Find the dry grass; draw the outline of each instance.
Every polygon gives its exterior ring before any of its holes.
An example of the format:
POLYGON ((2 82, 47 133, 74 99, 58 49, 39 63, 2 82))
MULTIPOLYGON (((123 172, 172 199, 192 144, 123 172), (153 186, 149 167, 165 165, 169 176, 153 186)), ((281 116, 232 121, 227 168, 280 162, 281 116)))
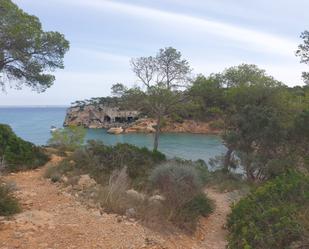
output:
POLYGON ((101 188, 99 195, 99 199, 103 208, 107 211, 109 212, 124 213, 125 211, 125 201, 126 191, 129 187, 129 178, 127 174, 127 169, 128 168, 124 167, 120 170, 115 170, 111 173, 108 184, 107 186, 101 188))

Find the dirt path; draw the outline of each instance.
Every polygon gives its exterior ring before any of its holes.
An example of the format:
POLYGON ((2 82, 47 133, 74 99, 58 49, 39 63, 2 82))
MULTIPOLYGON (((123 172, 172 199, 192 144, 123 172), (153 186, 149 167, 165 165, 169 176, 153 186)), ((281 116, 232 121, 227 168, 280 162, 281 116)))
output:
POLYGON ((213 214, 207 218, 203 222, 203 230, 204 238, 202 243, 204 248, 211 249, 221 249, 226 248, 227 243, 226 240, 227 232, 224 228, 226 222, 226 218, 230 210, 230 204, 229 199, 227 193, 219 193, 209 188, 207 191, 208 196, 215 201, 216 208, 213 214))
MULTIPOLYGON (((44 168, 37 170, 12 174, 5 177, 5 181, 11 181, 16 183, 18 190, 16 194, 23 206, 23 212, 13 217, 9 220, 0 217, 0 249, 7 249, 19 248, 26 249, 58 249, 75 248, 84 249, 91 248, 114 249, 164 248, 173 249, 196 249, 204 248, 207 249, 224 249, 226 232, 223 228, 226 216, 229 211, 229 206, 228 199, 226 194, 219 194, 209 189, 208 196, 216 200, 217 207, 215 212, 209 217, 202 220, 200 228, 194 236, 190 236, 182 234, 165 235, 154 232, 133 221, 124 220, 120 221, 115 215, 103 214, 95 210, 89 210, 78 202, 70 195, 66 193, 54 184, 43 178, 44 168)), ((55 156, 52 160, 58 160, 55 156)))

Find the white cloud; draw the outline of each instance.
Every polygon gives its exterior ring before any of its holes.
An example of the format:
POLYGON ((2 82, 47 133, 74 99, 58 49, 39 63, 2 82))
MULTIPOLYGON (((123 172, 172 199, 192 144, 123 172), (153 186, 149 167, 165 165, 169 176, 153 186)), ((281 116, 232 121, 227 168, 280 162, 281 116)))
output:
POLYGON ((276 35, 271 34, 219 21, 211 20, 206 19, 189 15, 172 12, 146 7, 130 4, 107 0, 93 0, 89 1, 79 0, 67 0, 60 3, 83 7, 89 7, 98 10, 127 14, 135 17, 152 20, 161 23, 163 22, 167 25, 171 25, 178 28, 181 27, 181 32, 185 32, 185 29, 197 29, 201 32, 204 32, 223 37, 233 41, 239 42, 251 49, 288 56, 293 56, 293 52, 297 46, 297 41, 276 35))
POLYGON ((26 87, 21 90, 7 89, 8 94, 4 94, 0 92, 0 105, 40 105, 44 103, 46 105, 68 105, 75 100, 84 99, 100 96, 105 96, 109 95, 111 86, 117 82, 133 82, 134 77, 129 70, 126 72, 113 72, 109 73, 105 72, 95 73, 78 72, 70 71, 56 73, 56 81, 54 85, 45 92, 39 94, 26 87))
POLYGON ((84 57, 84 56, 88 57, 102 61, 106 61, 119 63, 123 63, 129 65, 129 62, 131 57, 117 54, 100 50, 89 49, 85 48, 75 48, 73 47, 70 52, 70 53, 78 55, 84 57))

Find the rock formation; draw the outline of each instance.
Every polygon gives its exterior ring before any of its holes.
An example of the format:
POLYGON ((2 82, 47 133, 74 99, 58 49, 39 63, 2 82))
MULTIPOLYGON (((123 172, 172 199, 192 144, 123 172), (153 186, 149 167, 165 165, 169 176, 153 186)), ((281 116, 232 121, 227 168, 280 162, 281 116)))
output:
POLYGON ((135 121, 138 119, 139 111, 121 110, 117 107, 110 107, 102 105, 86 105, 84 106, 78 106, 69 108, 67 111, 66 117, 64 122, 64 126, 74 125, 87 127, 88 128, 106 128, 117 127, 125 125, 135 121))
MULTIPOLYGON (((88 128, 104 128, 108 129, 108 133, 114 134, 129 133, 155 133, 156 121, 151 118, 139 118, 141 114, 137 111, 121 110, 117 107, 112 107, 101 105, 103 104, 97 105, 90 104, 88 105, 72 107, 68 109, 64 123, 64 126, 74 125, 81 126, 88 128)), ((221 130, 212 127, 209 122, 204 122, 192 120, 183 120, 183 122, 175 122, 168 118, 167 117, 164 124, 161 128, 162 132, 190 133, 211 134, 220 134, 221 130)))

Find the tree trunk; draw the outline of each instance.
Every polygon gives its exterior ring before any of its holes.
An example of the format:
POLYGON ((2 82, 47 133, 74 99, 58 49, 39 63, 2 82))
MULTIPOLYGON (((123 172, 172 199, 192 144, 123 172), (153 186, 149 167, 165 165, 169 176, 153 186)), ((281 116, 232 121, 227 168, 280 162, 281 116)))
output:
POLYGON ((233 150, 229 148, 224 157, 223 171, 224 170, 226 172, 230 171, 228 170, 231 163, 231 157, 233 150))
POLYGON ((5 61, 0 61, 0 73, 4 68, 4 64, 5 66, 4 62, 5 61))
POLYGON ((154 144, 153 150, 156 151, 158 150, 159 141, 160 131, 161 116, 159 115, 157 118, 157 123, 155 131, 154 144))

